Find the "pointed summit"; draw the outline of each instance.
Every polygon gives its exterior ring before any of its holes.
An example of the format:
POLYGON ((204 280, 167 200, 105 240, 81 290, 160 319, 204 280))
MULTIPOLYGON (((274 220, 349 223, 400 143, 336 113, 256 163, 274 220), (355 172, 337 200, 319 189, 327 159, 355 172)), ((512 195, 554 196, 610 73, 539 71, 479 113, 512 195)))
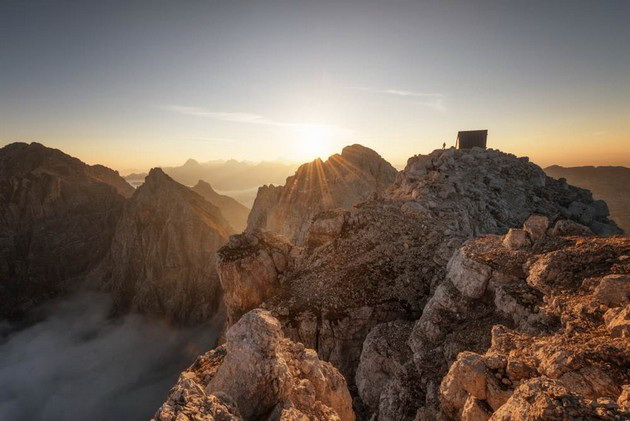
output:
POLYGON ((213 316, 220 302, 221 292, 215 265, 215 253, 234 231, 218 208, 190 189, 174 181, 159 168, 153 168, 149 173, 144 184, 140 186, 126 204, 122 215, 118 223, 109 253, 101 266, 93 275, 99 283, 114 294, 116 307, 119 311, 133 310, 165 317, 176 322, 189 323, 204 321, 213 316))

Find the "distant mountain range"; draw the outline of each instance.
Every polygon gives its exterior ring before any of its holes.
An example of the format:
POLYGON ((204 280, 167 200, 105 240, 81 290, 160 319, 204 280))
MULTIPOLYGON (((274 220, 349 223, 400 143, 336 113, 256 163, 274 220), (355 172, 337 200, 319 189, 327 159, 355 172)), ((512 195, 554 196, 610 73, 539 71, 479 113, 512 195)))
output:
MULTIPOLYGON (((268 184, 283 185, 288 177, 293 174, 299 165, 280 161, 258 162, 252 162, 232 160, 223 161, 219 160, 202 163, 190 158, 183 165, 175 167, 163 167, 163 171, 179 183, 189 186, 195 186, 200 179, 210 184, 213 188, 222 193, 227 193, 248 206, 252 204, 259 186, 268 184)), ((146 173, 134 173, 123 177, 135 187, 143 183, 146 173)))
POLYGON ((607 202, 610 210, 611 218, 624 230, 626 234, 630 233, 630 168, 619 166, 599 166, 565 167, 554 165, 543 169, 548 175, 555 178, 565 178, 569 184, 575 185, 590 190, 596 199, 601 199, 607 202))

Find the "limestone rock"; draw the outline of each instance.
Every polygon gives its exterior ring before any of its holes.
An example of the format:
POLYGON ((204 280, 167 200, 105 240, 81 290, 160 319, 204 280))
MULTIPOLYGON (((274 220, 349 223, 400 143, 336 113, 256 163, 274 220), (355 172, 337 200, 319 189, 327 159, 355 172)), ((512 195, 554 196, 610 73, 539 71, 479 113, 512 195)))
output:
POLYGON ((336 154, 323 161, 319 158, 312 162, 300 166, 295 174, 287 179, 286 184, 281 187, 266 186, 260 188, 248 222, 248 230, 261 229, 284 235, 295 244, 303 245, 307 238, 307 230, 313 216, 323 210, 341 207, 349 207, 356 203, 366 199, 374 192, 381 193, 394 181, 397 171, 374 151, 360 145, 352 145, 344 148, 341 154, 336 154))
POLYGON ((220 405, 226 408, 222 419, 256 419, 270 413, 265 419, 274 420, 319 419, 324 420, 354 420, 351 397, 343 376, 328 363, 320 361, 314 351, 284 338, 280 324, 270 313, 257 309, 246 314, 227 331, 225 344, 201 357, 181 376, 165 402, 153 418, 157 421, 174 421, 185 415, 190 418, 205 417, 209 414, 218 413, 220 405))
POLYGON ((609 307, 615 307, 630 304, 630 274, 612 274, 604 277, 597 283, 593 292, 594 298, 603 304, 609 307))
POLYGON ((403 365, 409 360, 411 352, 406 343, 413 323, 404 321, 395 321, 378 325, 370 331, 364 342, 359 365, 356 374, 356 383, 359 395, 364 403, 374 411, 378 408, 382 391, 393 378, 397 371, 403 370, 403 365))
MULTIPOLYGON (((591 166, 575 167, 566 168, 555 165, 544 169, 548 175, 555 178, 562 178, 570 184, 592 191, 594 196, 604 200, 594 202, 596 209, 592 210, 595 215, 608 211, 608 207, 613 218, 626 233, 630 232, 630 168, 618 166, 601 166, 595 167, 591 166)), ((599 231, 597 235, 603 235, 599 231)), ((617 235, 623 234, 617 231, 617 235)))
MULTIPOLYGON (((273 282, 272 294, 259 305, 275 314, 288 337, 314 348, 321 358, 332 363, 346 378, 353 393, 359 394, 355 376, 366 337, 375 326, 397 320, 419 320, 408 338, 414 356, 404 364, 395 364, 398 368, 382 389, 377 411, 373 409, 375 397, 368 397, 367 416, 403 418, 397 407, 406 414, 423 410, 426 417, 439 411, 439 383, 461 351, 483 352, 489 347, 492 325, 500 323, 534 334, 552 323, 539 311, 545 294, 527 282, 528 259, 542 247, 559 247, 564 239, 543 237, 531 248, 511 250, 501 246, 502 237, 487 236, 470 245, 458 263, 450 259, 466 240, 480 234, 504 235, 510 228, 521 227, 531 214, 547 216, 551 221, 567 217, 566 205, 576 201, 591 207, 593 200, 589 192, 546 177, 540 168, 515 156, 492 150, 459 150, 449 149, 411 158, 392 186, 383 195, 372 197, 347 209, 329 209, 315 215, 301 240, 304 247, 292 248, 292 265, 273 282)), ((259 195, 260 200, 271 200, 269 196, 285 194, 283 188, 265 188, 269 195, 259 195)), ((247 271, 240 271, 241 284, 258 283, 247 271)), ((599 214, 593 220, 614 227, 614 222, 599 214)), ((594 265, 591 274, 602 274, 602 266, 594 265)), ((252 212, 251 218, 265 219, 268 215, 252 212)), ((571 274, 568 263, 562 274, 571 274)))
POLYGON ((527 247, 531 245, 531 242, 528 235, 526 231, 522 229, 517 229, 511 228, 505 236, 504 235, 503 244, 504 246, 510 249, 518 249, 527 247))
POLYGON ((224 297, 228 310, 228 325, 235 323, 244 313, 257 307, 265 300, 277 292, 280 285, 279 276, 290 268, 292 259, 291 255, 292 245, 283 238, 268 232, 256 231, 239 235, 232 236, 227 244, 218 251, 217 255, 219 276, 224 293, 224 297))
POLYGON ((541 240, 546 235, 547 229, 549 225, 549 221, 547 217, 540 215, 531 215, 523 224, 523 230, 529 235, 530 239, 534 242, 541 240))
POLYGON ((158 168, 151 170, 144 183, 125 204, 124 210, 118 222, 109 253, 97 269, 91 274, 92 282, 113 293, 116 307, 122 311, 131 309, 150 314, 162 316, 174 321, 188 323, 204 321, 213 316, 221 301, 221 291, 216 266, 215 252, 227 241, 232 229, 218 209, 186 187, 174 181, 158 168))
POLYGON ((125 198, 131 195, 133 188, 114 171, 100 165, 90 166, 58 150, 49 148, 37 143, 12 143, 0 149, 0 319, 6 317, 19 317, 22 313, 56 295, 82 284, 86 273, 92 270, 104 256, 110 244, 118 218, 121 214, 125 198))
MULTIPOLYGON (((541 238, 535 250, 507 251, 496 237, 483 237, 466 243, 458 253, 492 266, 492 275, 484 296, 475 299, 445 298, 437 290, 411 334, 410 343, 420 376, 432 377, 422 370, 430 359, 450 356, 445 351, 453 340, 445 333, 466 329, 473 333, 479 329, 489 330, 488 324, 481 324, 469 319, 489 316, 477 309, 494 294, 495 313, 493 324, 503 323, 516 327, 511 329, 498 325, 493 326, 490 347, 483 352, 461 351, 442 380, 439 395, 442 413, 451 418, 488 417, 492 420, 513 419, 572 419, 582 417, 602 417, 606 419, 622 419, 630 414, 615 403, 621 396, 622 386, 630 380, 625 367, 630 350, 630 305, 624 292, 630 243, 628 238, 607 239, 590 237, 559 241, 553 237, 541 238), (430 326, 440 325, 441 337, 432 336, 430 326), (511 307, 501 309, 508 301, 501 294, 511 297, 511 307), (458 301, 456 306, 441 304, 458 301), (622 292, 617 296, 611 292, 615 289, 622 292), (432 324, 426 324, 426 318, 432 318, 432 324), (505 253, 511 253, 511 260, 507 259, 505 253), (436 318, 442 315, 442 325, 436 318), (431 309, 443 309, 438 313, 431 309)), ((447 288, 448 281, 438 288, 447 288)))
POLYGON ((630 338, 630 305, 626 305, 625 307, 611 308, 604 315, 604 319, 606 322, 606 327, 613 337, 630 338))
POLYGON ((554 227, 550 230, 550 234, 556 236, 586 236, 593 235, 593 232, 587 226, 583 225, 571 220, 563 219, 557 221, 554 227))

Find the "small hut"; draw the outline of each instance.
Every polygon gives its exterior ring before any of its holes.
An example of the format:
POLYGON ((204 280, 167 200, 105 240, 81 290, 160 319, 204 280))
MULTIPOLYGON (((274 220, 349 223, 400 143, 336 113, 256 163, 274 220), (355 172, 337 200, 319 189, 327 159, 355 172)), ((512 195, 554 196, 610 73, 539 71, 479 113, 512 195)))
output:
POLYGON ((473 130, 469 131, 459 131, 456 144, 458 149, 470 149, 474 147, 486 148, 488 130, 473 130))

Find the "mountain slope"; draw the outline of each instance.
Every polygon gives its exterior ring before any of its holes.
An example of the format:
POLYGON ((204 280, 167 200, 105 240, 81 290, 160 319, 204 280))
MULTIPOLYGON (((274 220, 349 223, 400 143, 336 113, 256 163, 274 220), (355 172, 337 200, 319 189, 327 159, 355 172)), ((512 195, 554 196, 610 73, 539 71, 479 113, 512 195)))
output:
POLYGON ((58 150, 49 148, 37 143, 13 143, 0 149, 0 317, 16 315, 68 288, 96 265, 106 253, 125 199, 133 193, 133 189, 114 171, 102 166, 90 166, 58 150))
POLYGON ((565 178, 570 184, 590 190, 595 197, 606 201, 610 209, 611 216, 626 233, 630 232, 630 168, 622 167, 603 166, 595 167, 591 166, 577 167, 563 167, 555 165, 545 168, 545 172, 550 176, 556 178, 565 178))
POLYGON ((250 210, 246 207, 231 197, 217 193, 208 183, 200 179, 192 189, 192 190, 202 196, 209 202, 220 209, 221 213, 230 224, 237 232, 241 232, 246 228, 247 220, 250 210))
MULTIPOLYGON (((228 305, 228 313, 237 316, 257 306, 270 310, 280 321, 287 336, 316 350, 320 358, 330 362, 344 374, 353 393, 358 394, 361 382, 355 382, 355 375, 368 334, 379 324, 399 321, 400 329, 411 331, 410 323, 421 316, 428 300, 444 281, 451 256, 467 239, 484 234, 506 234, 511 227, 520 227, 532 214, 545 215, 553 222, 567 219, 581 220, 588 216, 590 229, 602 234, 617 234, 621 230, 608 218, 605 203, 593 200, 590 192, 547 177, 542 169, 523 158, 493 150, 461 150, 449 149, 412 157, 385 196, 366 201, 350 209, 328 210, 315 215, 306 235, 305 247, 292 247, 281 240, 272 241, 268 233, 253 231, 235 237, 219 251, 219 270, 228 305), (579 214, 568 209, 581 209, 579 214)), ((436 384, 421 383, 424 378, 410 361, 402 361, 399 382, 390 391, 393 397, 400 391, 403 401, 393 401, 391 408, 399 407, 411 411, 411 420, 426 397, 426 406, 435 408, 437 396, 436 384), (404 386, 407 380, 412 386, 404 386)), ((532 235, 540 236, 546 233, 546 227, 532 227, 532 235)), ((559 222, 558 232, 571 230, 571 222, 559 222)), ((376 411, 368 396, 362 411, 376 411)), ((581 226, 575 231, 590 232, 588 227, 581 226)), ((482 343, 488 336, 478 336, 482 343)))
POLYGON ((300 166, 295 174, 287 179, 284 186, 262 186, 259 190, 248 220, 248 230, 264 229, 284 235, 297 244, 304 244, 307 229, 313 216, 320 211, 340 207, 349 207, 367 198, 374 193, 382 193, 394 180, 397 171, 373 150, 359 145, 352 145, 344 148, 341 154, 332 155, 325 162, 320 159, 300 166))
POLYGON ((233 230, 217 208, 209 203, 199 195, 171 179, 160 168, 153 168, 143 183, 125 205, 121 218, 118 222, 109 253, 100 266, 92 275, 95 282, 114 294, 116 307, 120 310, 134 309, 145 313, 159 315, 175 321, 187 323, 208 320, 215 312, 220 302, 221 292, 215 266, 215 251, 227 241, 233 230))

